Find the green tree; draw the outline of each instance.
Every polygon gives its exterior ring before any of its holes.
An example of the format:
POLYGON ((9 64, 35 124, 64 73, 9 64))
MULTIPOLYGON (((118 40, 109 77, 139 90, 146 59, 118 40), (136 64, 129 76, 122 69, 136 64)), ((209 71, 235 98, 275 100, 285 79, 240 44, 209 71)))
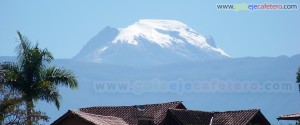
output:
POLYGON ((49 67, 47 66, 53 59, 52 54, 46 49, 40 49, 38 45, 31 45, 30 41, 18 31, 18 35, 20 43, 16 49, 18 54, 17 58, 17 62, 6 62, 1 64, 2 78, 2 84, 11 88, 17 91, 21 95, 21 99, 25 106, 26 112, 26 125, 30 125, 33 124, 35 116, 34 115, 35 112, 34 107, 35 103, 40 100, 45 101, 51 103, 53 102, 59 111, 60 106, 61 96, 58 89, 61 85, 62 86, 70 87, 71 89, 75 89, 79 86, 75 76, 71 71, 64 68, 58 68, 54 66, 49 67))
POLYGON ((16 106, 20 103, 21 99, 20 98, 16 92, 16 91, 11 90, 9 87, 6 87, 2 84, 0 84, 0 125, 1 125, 1 121, 4 121, 5 117, 13 110, 14 110, 16 106))

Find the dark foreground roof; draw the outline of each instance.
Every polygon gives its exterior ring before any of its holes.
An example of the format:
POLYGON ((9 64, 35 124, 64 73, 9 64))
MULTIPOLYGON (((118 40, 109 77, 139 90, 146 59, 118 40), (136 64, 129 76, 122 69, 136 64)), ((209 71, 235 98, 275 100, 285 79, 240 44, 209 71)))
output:
MULTIPOLYGON (((212 112, 196 111, 192 110, 178 109, 170 109, 168 113, 169 118, 173 119, 175 121, 177 121, 177 124, 188 125, 209 125, 212 117, 213 117, 214 114, 212 112)), ((168 120, 171 121, 173 121, 172 120, 168 120)), ((170 124, 172 123, 167 123, 170 124)))
POLYGON ((57 120, 50 125, 58 125, 62 123, 67 118, 75 118, 84 122, 88 125, 128 125, 123 119, 111 116, 105 116, 92 114, 79 111, 77 111, 69 110, 69 111, 57 120))
POLYGON ((93 107, 85 108, 81 108, 80 111, 93 114, 108 116, 113 116, 121 118, 129 124, 132 125, 137 125, 138 123, 138 117, 142 117, 141 116, 145 117, 149 117, 154 118, 154 122, 155 124, 159 124, 163 121, 166 116, 168 109, 186 109, 184 105, 183 106, 182 101, 176 101, 174 102, 163 103, 157 104, 149 104, 143 105, 144 111, 139 111, 138 106, 116 106, 118 107, 112 106, 114 107, 106 106, 93 107))
POLYGON ((300 113, 293 113, 295 114, 291 114, 279 116, 280 117, 276 119, 281 120, 300 120, 300 113))
POLYGON ((262 114, 259 109, 243 110, 234 111, 218 112, 208 112, 191 110, 171 109, 170 109, 169 113, 172 118, 176 121, 177 121, 177 124, 186 125, 237 125, 246 125, 250 124, 261 123, 264 125, 271 125, 268 121, 262 114))
POLYGON ((268 121, 263 115, 260 111, 259 109, 252 109, 250 110, 243 110, 233 111, 219 112, 215 112, 214 115, 212 125, 244 125, 257 123, 259 120, 259 123, 263 123, 263 125, 270 125, 270 123, 268 121), (253 122, 255 123, 252 123, 253 122))

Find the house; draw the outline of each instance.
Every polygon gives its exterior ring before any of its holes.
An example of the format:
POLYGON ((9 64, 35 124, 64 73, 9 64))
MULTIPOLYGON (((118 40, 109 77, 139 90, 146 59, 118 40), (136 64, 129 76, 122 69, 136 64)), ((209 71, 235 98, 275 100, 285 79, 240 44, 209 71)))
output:
POLYGON ((70 110, 51 124, 52 125, 270 125, 270 123, 258 109, 246 110, 231 111, 221 112, 209 112, 194 110, 189 110, 183 105, 181 101, 174 101, 176 102, 171 102, 155 104, 138 105, 130 106, 103 106, 95 107, 81 108, 75 111, 70 110))

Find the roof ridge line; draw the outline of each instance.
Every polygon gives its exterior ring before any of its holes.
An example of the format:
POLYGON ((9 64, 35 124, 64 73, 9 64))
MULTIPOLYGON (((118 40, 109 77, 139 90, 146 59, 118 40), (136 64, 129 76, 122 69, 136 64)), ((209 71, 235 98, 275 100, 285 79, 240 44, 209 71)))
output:
POLYGON ((171 110, 184 111, 194 111, 198 112, 211 113, 215 113, 212 111, 207 111, 197 110, 191 109, 193 110, 187 109, 181 109, 169 108, 171 110))
POLYGON ((68 110, 71 112, 75 114, 77 114, 82 115, 78 113, 82 113, 86 115, 90 115, 98 117, 106 117, 109 118, 107 117, 113 118, 111 117, 116 118, 120 118, 118 117, 113 116, 103 115, 95 114, 82 111, 78 110, 68 110))
POLYGON ((244 110, 236 110, 222 111, 213 111, 211 112, 217 113, 221 113, 232 112, 236 112, 249 111, 260 111, 260 109, 244 109, 246 110, 242 109, 244 110))
MULTIPOLYGON (((79 108, 79 110, 83 109, 96 108, 118 108, 127 107, 131 107, 140 106, 138 105, 130 105, 126 106, 95 106, 89 107, 79 108)), ((158 103, 148 104, 140 104, 143 105, 147 106, 152 105, 163 105, 170 104, 181 103, 184 101, 173 101, 171 102, 158 103)))

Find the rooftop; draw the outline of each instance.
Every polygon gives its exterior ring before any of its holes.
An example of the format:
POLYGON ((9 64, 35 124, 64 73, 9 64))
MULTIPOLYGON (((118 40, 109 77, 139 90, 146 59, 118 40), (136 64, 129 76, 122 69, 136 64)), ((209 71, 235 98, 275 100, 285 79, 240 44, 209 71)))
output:
MULTIPOLYGON (((260 111, 259 109, 241 110, 234 111, 216 112, 210 112, 195 110, 187 110, 185 106, 182 103, 182 101, 174 101, 176 102, 171 102, 155 104, 151 104, 128 106, 101 106, 93 107, 81 108, 77 111, 70 110, 65 114, 55 121, 52 125, 60 125, 65 121, 71 121, 74 123, 79 122, 86 121, 82 124, 88 123, 92 125, 138 125, 141 119, 148 119, 156 125, 213 125, 245 125, 254 124, 271 125, 268 121, 260 111), (71 118, 78 118, 76 119, 69 119, 71 118), (75 120, 80 119, 80 121, 75 120)), ((62 125, 68 125, 72 123, 65 123, 62 125)))
POLYGON ((300 113, 293 113, 295 114, 291 114, 279 116, 280 117, 276 119, 281 120, 300 120, 300 113))
POLYGON ((138 119, 137 118, 141 116, 146 117, 150 117, 154 118, 154 123, 157 124, 161 123, 166 116, 168 109, 186 109, 184 105, 183 106, 182 101, 174 101, 176 102, 171 102, 156 104, 147 104, 143 105, 144 109, 144 111, 143 112, 139 111, 138 106, 139 105, 131 106, 101 106, 95 107, 81 108, 80 111, 94 114, 108 116, 113 116, 121 118, 129 124, 134 125, 135 125, 138 123, 138 119))

